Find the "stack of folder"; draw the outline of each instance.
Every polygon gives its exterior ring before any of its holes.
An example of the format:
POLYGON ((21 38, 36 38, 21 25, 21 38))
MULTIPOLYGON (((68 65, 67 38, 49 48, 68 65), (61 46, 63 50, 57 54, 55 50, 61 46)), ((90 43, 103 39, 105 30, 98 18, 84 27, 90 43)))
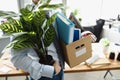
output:
POLYGON ((61 13, 58 12, 57 18, 56 19, 57 29, 60 40, 62 40, 64 43, 68 44, 72 43, 72 42, 80 39, 80 36, 81 30, 77 28, 75 28, 75 24, 69 19, 61 13))

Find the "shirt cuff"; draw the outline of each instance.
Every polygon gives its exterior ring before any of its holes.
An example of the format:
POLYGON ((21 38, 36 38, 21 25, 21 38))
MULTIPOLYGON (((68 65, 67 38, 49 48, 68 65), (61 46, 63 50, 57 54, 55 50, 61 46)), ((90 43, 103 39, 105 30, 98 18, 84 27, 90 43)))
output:
POLYGON ((52 78, 54 73, 54 67, 49 65, 44 65, 43 69, 42 70, 42 76, 52 78))

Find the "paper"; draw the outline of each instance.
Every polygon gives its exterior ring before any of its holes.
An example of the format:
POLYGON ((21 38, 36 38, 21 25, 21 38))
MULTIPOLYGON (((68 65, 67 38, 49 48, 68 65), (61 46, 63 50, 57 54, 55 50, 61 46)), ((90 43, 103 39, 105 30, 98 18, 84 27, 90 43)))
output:
POLYGON ((87 60, 86 61, 86 65, 90 67, 91 68, 96 68, 108 65, 110 64, 110 61, 106 58, 104 54, 102 45, 99 43, 92 43, 92 57, 87 60))
POLYGON ((105 58, 104 51, 102 50, 104 50, 102 45, 99 43, 92 43, 92 55, 96 55, 100 58, 105 58))
POLYGON ((3 64, 12 69, 16 69, 12 63, 10 61, 6 60, 2 62, 4 63, 3 64))
POLYGON ((76 57, 78 57, 86 53, 86 48, 84 48, 78 51, 76 51, 76 57))
POLYGON ((106 58, 101 58, 97 55, 93 55, 92 57, 85 61, 87 62, 85 63, 88 67, 92 68, 96 68, 108 65, 110 64, 110 61, 106 58))
POLYGON ((94 63, 95 61, 99 59, 98 55, 91 55, 93 56, 85 61, 90 65, 94 63))
POLYGON ((106 66, 111 64, 109 60, 105 58, 101 58, 97 60, 92 64, 89 66, 92 68, 96 68, 106 66))
POLYGON ((0 72, 2 72, 6 73, 12 70, 11 68, 5 66, 2 68, 0 68, 0 72))

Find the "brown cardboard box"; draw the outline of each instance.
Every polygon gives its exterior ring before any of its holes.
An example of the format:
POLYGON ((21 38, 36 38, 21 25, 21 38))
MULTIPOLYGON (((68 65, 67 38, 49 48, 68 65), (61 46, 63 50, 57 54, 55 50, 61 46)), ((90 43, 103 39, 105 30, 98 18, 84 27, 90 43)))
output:
POLYGON ((66 63, 67 63, 71 68, 81 63, 82 62, 86 61, 87 59, 91 57, 92 53, 91 44, 91 37, 89 36, 84 37, 86 38, 81 38, 81 39, 71 43, 67 45, 65 43, 61 42, 62 46, 62 49, 64 53, 66 63))

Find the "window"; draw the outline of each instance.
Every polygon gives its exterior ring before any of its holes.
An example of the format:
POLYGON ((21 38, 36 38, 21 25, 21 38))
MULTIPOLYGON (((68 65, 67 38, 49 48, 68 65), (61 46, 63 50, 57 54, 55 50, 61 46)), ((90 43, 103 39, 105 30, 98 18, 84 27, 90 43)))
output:
MULTIPOLYGON (((26 5, 31 4, 32 4, 32 0, 16 0, 18 1, 19 11, 22 7, 23 9, 26 5)), ((51 0, 51 3, 62 3, 62 0, 51 0)))
POLYGON ((120 8, 119 0, 67 0, 67 4, 68 10, 67 8, 67 13, 69 16, 69 13, 75 9, 78 9, 80 13, 79 12, 79 16, 83 19, 82 20, 81 24, 84 25, 91 25, 96 24, 96 20, 100 18, 104 19, 108 19, 112 18, 116 19, 118 14, 120 14, 120 10, 119 6, 120 8))
POLYGON ((51 3, 62 3, 62 0, 51 0, 51 3))
POLYGON ((103 0, 102 9, 101 13, 101 17, 107 19, 113 18, 116 19, 118 15, 119 13, 120 15, 120 3, 119 2, 120 0, 103 0))
POLYGON ((19 11, 18 7, 17 0, 0 0, 0 10, 7 11, 12 11, 18 13, 19 11))
POLYGON ((82 19, 82 23, 81 24, 86 26, 87 25, 91 25, 95 24, 95 20, 100 16, 100 6, 101 8, 100 3, 101 3, 100 0, 69 0, 68 2, 67 0, 67 5, 68 7, 67 12, 68 16, 70 12, 75 10, 76 9, 80 10, 79 11, 79 15, 82 19), (76 4, 73 4, 74 3, 76 4))
MULTIPOLYGON (((24 0, 24 6, 28 5, 26 4, 31 4, 32 2, 32 0, 24 0)), ((51 3, 62 3, 62 0, 51 0, 51 3)))

